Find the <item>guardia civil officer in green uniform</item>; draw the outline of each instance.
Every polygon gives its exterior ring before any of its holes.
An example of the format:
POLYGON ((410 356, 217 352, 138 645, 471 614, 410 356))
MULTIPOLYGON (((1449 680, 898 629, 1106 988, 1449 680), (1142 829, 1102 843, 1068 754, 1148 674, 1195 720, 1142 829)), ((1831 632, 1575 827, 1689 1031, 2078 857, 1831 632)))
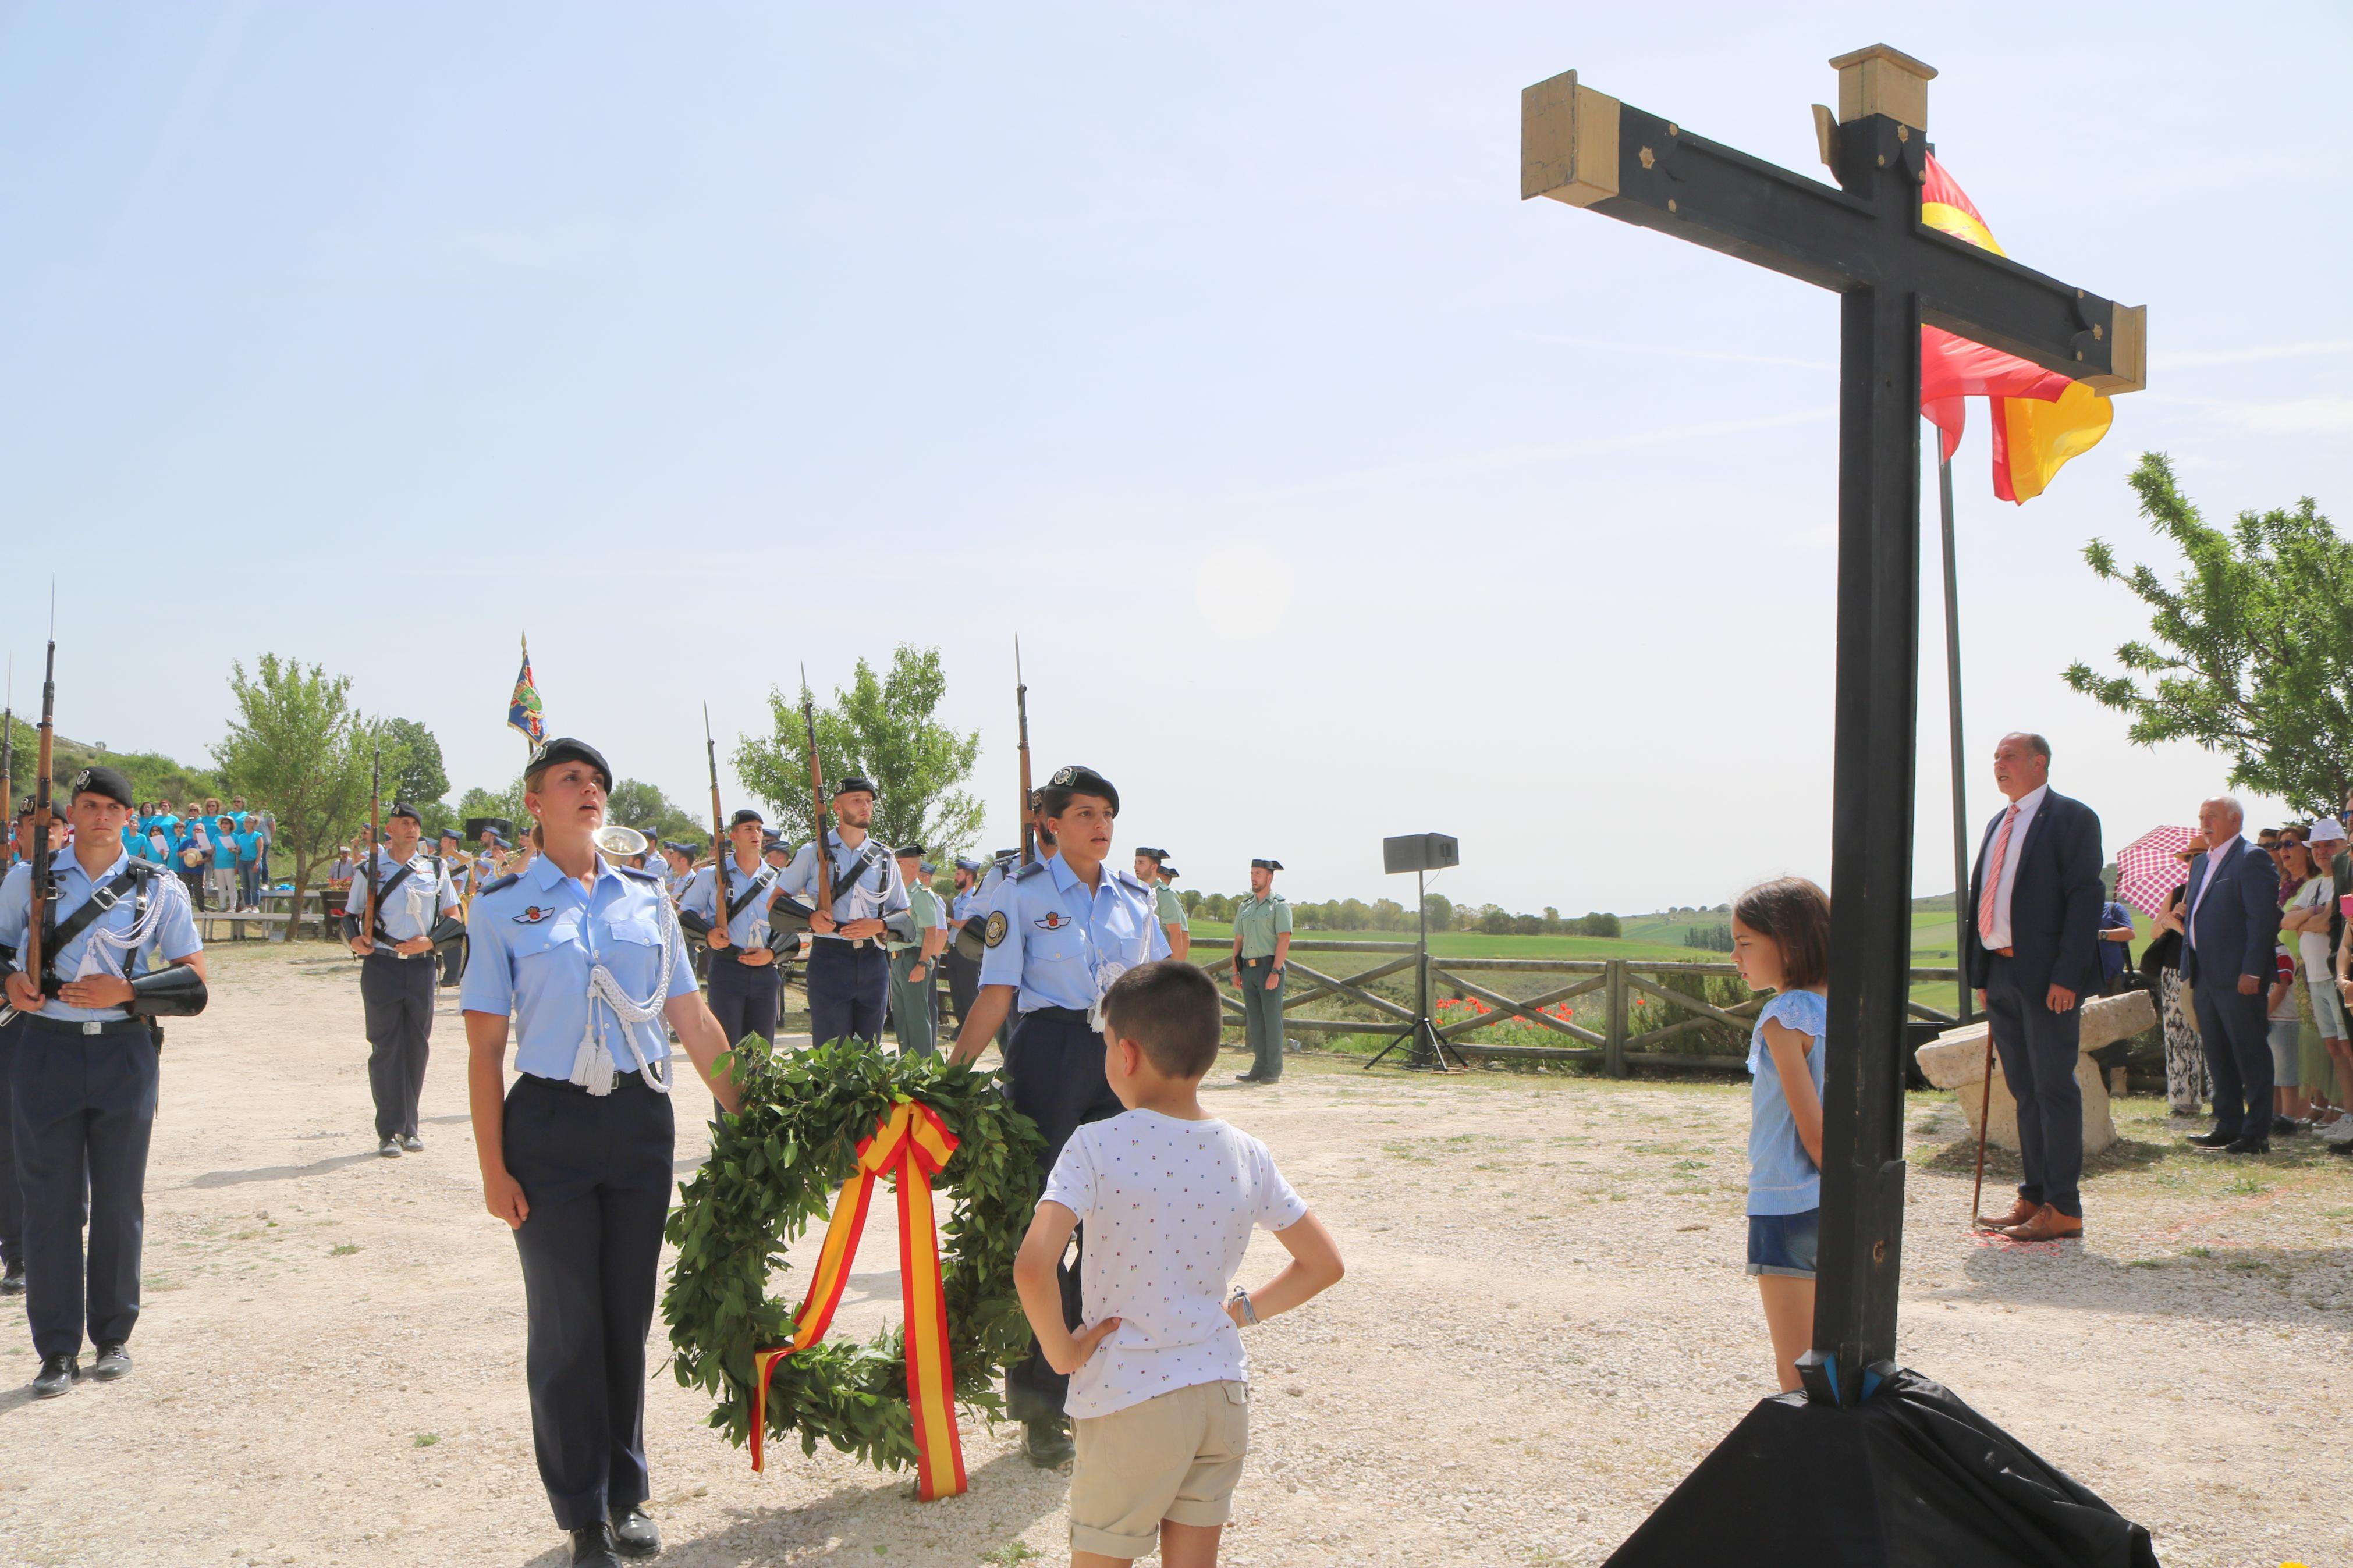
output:
MULTIPOLYGON (((1074 765, 1059 770, 1036 795, 1036 814, 1058 852, 1021 868, 996 889, 987 918, 981 992, 959 1033, 951 1065, 967 1065, 981 1054, 1010 1010, 1019 1015, 1005 1053, 1006 1095, 1035 1124, 1047 1143, 1038 1173, 1039 1190, 1069 1137, 1082 1124, 1123 1113, 1105 1075, 1106 1047, 1096 1009, 1112 982, 1131 968, 1168 956, 1165 936, 1154 916, 1152 891, 1128 871, 1107 864, 1120 797, 1111 783, 1091 768, 1074 765)), ((1069 1378, 1054 1371, 1032 1343, 1030 1355, 1007 1373, 1008 1411, 1025 1424, 1025 1449, 1033 1466, 1051 1468, 1070 1460, 1074 1451, 1063 1406, 1069 1378)), ((1074 1264, 1060 1271, 1065 1317, 1075 1328, 1082 1311, 1079 1268, 1074 1264)))
POLYGON ((1166 866, 1167 850, 1141 847, 1135 853, 1135 875, 1155 895, 1155 912, 1170 947, 1172 958, 1186 960, 1189 952, 1189 922, 1184 908, 1170 886, 1176 873, 1166 866))
POLYGON ((455 914, 459 900, 439 857, 418 853, 422 819, 413 805, 396 802, 385 822, 385 842, 359 860, 342 924, 347 944, 363 959, 360 982, 366 1037, 370 1044, 369 1074, 380 1154, 387 1158, 422 1150, 417 1110, 429 1053, 437 979, 436 923, 455 914), (363 930, 372 880, 375 889, 374 929, 363 930))
POLYGON ((93 766, 75 773, 69 787, 74 842, 50 852, 48 909, 35 916, 31 862, 18 864, 0 884, 0 946, 8 949, 5 1000, 22 1015, 10 1064, 15 1172, 21 1198, 26 1320, 39 1363, 31 1391, 37 1399, 69 1394, 81 1375, 79 1356, 85 1330, 98 1355, 90 1376, 109 1382, 132 1373, 126 1342, 140 1312, 144 1179, 159 1091, 159 1016, 192 1016, 206 1005, 204 957, 185 883, 126 852, 120 832, 135 813, 128 779, 111 767, 93 766), (35 917, 42 920, 39 973, 27 973, 27 938, 35 917))
POLYGON ((948 939, 945 907, 925 876, 922 845, 900 847, 894 854, 910 904, 906 923, 889 932, 888 942, 892 954, 889 1011, 902 1052, 936 1053, 935 968, 948 939))
POLYGON ((1250 872, 1251 893, 1238 908, 1232 922, 1235 982, 1244 1005, 1248 1042, 1254 1060, 1250 1069, 1236 1076, 1242 1082, 1272 1083, 1282 1077, 1284 1043, 1283 1002, 1284 970, 1293 932, 1293 915, 1282 897, 1272 889, 1273 874, 1283 868, 1272 858, 1253 858, 1250 872))
POLYGON ((468 918, 473 952, 460 991, 470 1047, 469 1089, 487 1208, 513 1229, 528 1302, 526 1372, 538 1471, 576 1568, 617 1568, 617 1555, 649 1557, 659 1550, 659 1531, 643 1506, 650 1492, 643 1435, 646 1342, 654 1312, 659 1250, 673 1185, 674 1134, 668 1024, 723 1110, 740 1109, 735 1086, 712 1065, 730 1044, 697 990, 673 910, 652 873, 607 860, 595 847, 613 775, 599 751, 576 738, 555 738, 533 755, 524 777, 526 808, 539 820, 543 850, 522 870, 488 884, 474 899, 468 918), (504 1071, 512 1014, 516 1079, 509 1090, 504 1071))

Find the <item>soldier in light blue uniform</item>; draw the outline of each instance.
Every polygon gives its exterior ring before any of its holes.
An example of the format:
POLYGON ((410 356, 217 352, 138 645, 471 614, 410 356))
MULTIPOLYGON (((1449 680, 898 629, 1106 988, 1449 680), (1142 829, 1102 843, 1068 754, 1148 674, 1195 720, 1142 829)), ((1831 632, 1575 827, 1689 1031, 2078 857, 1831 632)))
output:
POLYGON ((619 1568, 617 1552, 639 1558, 659 1551, 659 1531, 642 1506, 650 1492, 643 1435, 646 1339, 653 1318, 661 1235, 673 1188, 674 1131, 667 1022, 724 1110, 739 1109, 734 1085, 712 1066, 729 1044, 699 996, 675 915, 649 873, 606 860, 594 847, 613 775, 600 752, 583 742, 561 737, 540 748, 525 773, 526 805, 540 822, 543 851, 522 870, 483 887, 469 911, 473 953, 463 984, 472 1121, 488 1209, 513 1227, 527 1297, 527 1376, 538 1468, 559 1526, 569 1531, 575 1568, 619 1568), (516 1043, 512 1089, 504 1089, 510 1013, 516 1043))
MULTIPOLYGON (((814 937, 806 967, 814 1042, 821 1044, 852 1036, 871 1041, 880 1040, 890 978, 888 957, 881 941, 887 919, 906 914, 911 907, 897 865, 888 849, 869 836, 877 791, 871 781, 850 774, 837 783, 831 802, 837 826, 824 834, 823 848, 831 867, 832 910, 817 910, 808 921, 814 937)), ((782 890, 800 900, 816 902, 818 844, 815 840, 801 847, 781 881, 782 890)))
POLYGON ((123 851, 120 832, 135 804, 128 779, 111 767, 83 768, 71 781, 69 813, 76 841, 51 853, 52 900, 43 924, 40 974, 27 974, 34 866, 19 863, 0 885, 0 945, 9 950, 5 999, 24 1016, 10 1066, 15 1163, 22 1197, 27 1322, 40 1363, 32 1388, 37 1398, 69 1394, 80 1375, 79 1355, 85 1330, 98 1355, 90 1375, 111 1381, 131 1373, 126 1342, 139 1314, 144 1175, 159 1089, 157 1017, 199 1013, 206 1002, 202 948, 184 884, 123 851), (90 1246, 82 1248, 86 1194, 90 1246))
MULTIPOLYGON (((1130 968, 1168 956, 1168 946, 1155 914, 1154 895, 1130 871, 1106 864, 1119 804, 1116 788, 1091 767, 1060 769, 1037 795, 1036 813, 1058 850, 998 885, 987 916, 981 994, 962 1026, 952 1062, 967 1065, 980 1055, 1010 1009, 1019 1016, 1005 1054, 1004 1076, 1010 1102, 1036 1123, 1047 1144, 1039 1171, 1039 1191, 1068 1138, 1081 1125, 1123 1113, 1104 1073, 1105 1044, 1094 1009, 1112 981, 1130 968)), ((1033 1344, 1029 1357, 1007 1373, 1008 1412, 1025 1423, 1025 1449, 1033 1465, 1051 1468, 1070 1460, 1073 1450, 1063 1405, 1069 1379, 1052 1369, 1033 1344)), ((1080 1323, 1080 1273, 1075 1265, 1060 1273, 1065 1316, 1074 1328, 1080 1323)))
POLYGON ((418 1106, 429 1054, 437 978, 436 926, 446 918, 453 923, 459 898, 439 857, 417 853, 422 817, 412 805, 397 802, 386 820, 385 846, 358 861, 342 924, 347 944, 362 957, 361 987, 366 1037, 370 1042, 369 1075, 380 1155, 389 1158, 423 1149, 418 1129, 418 1106), (362 930, 371 879, 376 889, 375 930, 362 930))
POLYGON ((773 1041, 776 1031, 780 983, 772 940, 772 906, 779 892, 783 874, 759 854, 765 823, 758 812, 746 808, 734 812, 727 834, 729 916, 720 931, 716 865, 697 868, 679 893, 678 908, 689 930, 703 937, 711 948, 708 1004, 732 1044, 754 1034, 773 1041))
POLYGON ((980 969, 979 958, 963 952, 959 941, 968 922, 985 919, 986 906, 980 902, 978 881, 985 866, 974 858, 958 856, 954 862, 954 892, 948 906, 950 942, 940 959, 948 982, 950 1008, 955 1021, 961 1024, 976 998, 980 969))

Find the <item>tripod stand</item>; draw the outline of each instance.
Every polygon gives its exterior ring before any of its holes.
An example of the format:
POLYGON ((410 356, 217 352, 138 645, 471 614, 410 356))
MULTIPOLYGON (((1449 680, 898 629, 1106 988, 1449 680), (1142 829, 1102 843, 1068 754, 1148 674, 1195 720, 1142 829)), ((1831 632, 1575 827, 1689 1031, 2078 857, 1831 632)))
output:
POLYGON ((1450 1070, 1449 1053, 1452 1055, 1451 1068, 1465 1067, 1463 1056, 1438 1034, 1430 1013, 1426 903, 1426 868, 1417 868, 1418 905, 1417 965, 1417 1001, 1415 1020, 1364 1066, 1367 1070, 1400 1047, 1407 1048, 1405 1066, 1411 1069, 1450 1070))

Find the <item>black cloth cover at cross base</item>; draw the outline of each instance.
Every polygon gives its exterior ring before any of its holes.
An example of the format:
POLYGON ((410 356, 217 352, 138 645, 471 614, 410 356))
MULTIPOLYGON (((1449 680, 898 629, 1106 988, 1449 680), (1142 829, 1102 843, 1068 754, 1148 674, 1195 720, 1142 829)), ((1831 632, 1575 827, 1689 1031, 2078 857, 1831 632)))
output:
POLYGON ((1897 1369, 1859 1405, 1842 1409, 1797 1392, 1762 1401, 1607 1561, 1609 1568, 2158 1568, 2150 1535, 1937 1384, 1915 1373, 1897 1369))

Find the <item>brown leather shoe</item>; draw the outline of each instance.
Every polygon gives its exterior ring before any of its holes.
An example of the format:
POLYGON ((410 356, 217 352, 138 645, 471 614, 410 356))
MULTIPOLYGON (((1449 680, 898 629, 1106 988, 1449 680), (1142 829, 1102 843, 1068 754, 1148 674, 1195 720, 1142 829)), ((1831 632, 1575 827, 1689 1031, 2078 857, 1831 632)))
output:
POLYGON ((2083 1238, 2084 1222, 2079 1217, 2067 1216, 2048 1205, 2042 1205, 2031 1218, 2024 1223, 2003 1229, 2000 1233, 2013 1240, 2024 1242, 2040 1242, 2083 1238))
POLYGON ((2039 1213, 2043 1205, 2018 1197, 2008 1213, 1999 1216, 1981 1215, 1975 1223, 1979 1231, 1995 1232, 2028 1223, 2039 1213))

